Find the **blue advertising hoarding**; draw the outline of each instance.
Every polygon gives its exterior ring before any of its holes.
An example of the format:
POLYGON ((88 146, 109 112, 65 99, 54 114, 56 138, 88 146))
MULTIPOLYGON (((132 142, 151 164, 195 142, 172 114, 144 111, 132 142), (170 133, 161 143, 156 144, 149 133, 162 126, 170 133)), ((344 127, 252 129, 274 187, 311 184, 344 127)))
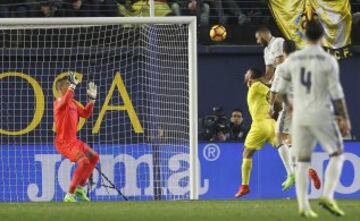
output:
MULTIPOLYGON (((235 194, 239 187, 241 180, 242 144, 230 143, 214 143, 210 144, 199 144, 199 156, 201 167, 201 181, 207 185, 207 191, 203 191, 200 199, 233 199, 235 194)), ((278 154, 277 150, 267 144, 263 149, 257 152, 254 157, 251 177, 250 182, 251 193, 244 198, 248 199, 279 198, 287 198, 296 196, 294 188, 284 192, 281 189, 281 183, 286 179, 286 172, 278 154)), ((343 198, 360 198, 360 177, 358 173, 360 172, 360 143, 350 142, 345 144, 345 161, 340 182, 336 189, 336 197, 343 198)), ((321 180, 323 180, 326 166, 329 158, 327 154, 317 147, 312 157, 312 166, 318 173, 321 180)), ((315 198, 320 196, 322 189, 317 190, 311 185, 309 188, 310 197, 315 198)))
MULTIPOLYGON (((0 201, 61 201, 66 191, 74 168, 74 164, 63 158, 57 153, 53 145, 0 145, 0 154, 2 162, 0 172, 2 177, 10 177, 0 181, 0 201)), ((153 149, 150 145, 145 144, 129 145, 109 145, 104 144, 93 146, 101 155, 100 166, 103 173, 120 188, 122 192, 132 200, 150 200, 154 198, 153 149)), ((199 145, 200 179, 200 199, 233 199, 241 181, 240 175, 242 144, 238 143, 203 143, 199 145)), ((291 198, 295 196, 294 187, 286 192, 281 192, 281 183, 287 176, 276 150, 266 145, 262 150, 255 155, 250 185, 251 193, 244 199, 283 198, 291 198)), ((176 152, 176 147, 168 146, 161 146, 160 158, 161 190, 164 196, 180 199, 187 199, 189 194, 188 179, 188 154, 176 152)), ((345 162, 340 182, 336 189, 336 196, 340 198, 360 198, 360 192, 360 154, 359 143, 346 143, 345 162)), ((94 180, 99 183, 93 187, 90 195, 95 200, 122 200, 115 190, 105 188, 100 185, 103 181, 99 178, 99 174, 95 171, 94 180)), ((318 148, 313 155, 312 167, 317 170, 321 179, 323 179, 328 156, 318 148)), ((312 185, 309 189, 311 199, 321 195, 321 190, 316 190, 312 185)))

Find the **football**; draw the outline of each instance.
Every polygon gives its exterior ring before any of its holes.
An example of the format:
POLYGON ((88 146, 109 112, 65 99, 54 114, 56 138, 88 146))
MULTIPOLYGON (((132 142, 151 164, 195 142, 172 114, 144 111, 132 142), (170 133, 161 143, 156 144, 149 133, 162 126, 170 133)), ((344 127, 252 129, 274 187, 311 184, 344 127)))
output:
POLYGON ((218 25, 216 25, 212 27, 209 34, 211 40, 216 42, 220 42, 225 40, 227 36, 227 32, 224 26, 218 25))

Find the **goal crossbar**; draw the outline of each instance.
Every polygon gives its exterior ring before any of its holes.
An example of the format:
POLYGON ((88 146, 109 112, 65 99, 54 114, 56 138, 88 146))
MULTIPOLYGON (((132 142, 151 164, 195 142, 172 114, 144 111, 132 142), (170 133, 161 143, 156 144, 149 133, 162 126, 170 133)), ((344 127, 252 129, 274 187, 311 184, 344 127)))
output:
POLYGON ((81 17, 51 18, 0 18, 0 25, 14 26, 19 25, 99 25, 122 24, 196 24, 196 17, 192 16, 184 16, 180 17, 81 17))

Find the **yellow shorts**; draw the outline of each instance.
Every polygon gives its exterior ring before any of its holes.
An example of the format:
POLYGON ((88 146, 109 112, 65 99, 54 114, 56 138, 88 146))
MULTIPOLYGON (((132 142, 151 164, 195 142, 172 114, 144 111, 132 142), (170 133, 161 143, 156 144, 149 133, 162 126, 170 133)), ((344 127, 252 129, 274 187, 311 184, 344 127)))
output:
POLYGON ((275 129, 276 121, 273 119, 266 119, 266 120, 255 122, 252 123, 250 130, 245 140, 245 147, 249 149, 251 149, 260 150, 263 146, 265 143, 269 143, 273 146, 275 147, 276 145, 276 140, 275 129))

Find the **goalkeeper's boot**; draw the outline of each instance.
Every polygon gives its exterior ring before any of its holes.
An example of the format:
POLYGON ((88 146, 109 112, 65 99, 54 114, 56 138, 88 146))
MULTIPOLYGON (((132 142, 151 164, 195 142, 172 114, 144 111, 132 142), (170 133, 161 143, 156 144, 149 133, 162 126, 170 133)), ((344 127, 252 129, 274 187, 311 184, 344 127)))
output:
POLYGON ((89 202, 90 201, 89 197, 88 197, 85 189, 81 188, 77 187, 79 188, 76 188, 75 192, 76 196, 80 198, 81 201, 89 202))
POLYGON ((250 193, 249 185, 241 185, 238 191, 235 195, 236 198, 239 198, 249 193, 250 193))
POLYGON ((331 213, 336 216, 344 216, 345 214, 345 212, 344 211, 340 209, 335 200, 324 197, 321 197, 319 200, 319 205, 323 208, 331 213))
POLYGON ((311 209, 303 209, 299 210, 299 215, 305 218, 318 218, 318 214, 316 213, 311 209))
POLYGON ((308 174, 311 179, 313 184, 316 189, 320 189, 321 185, 321 182, 316 171, 314 169, 310 168, 308 171, 308 174))
POLYGON ((74 203, 78 201, 75 199, 75 195, 73 194, 67 193, 65 196, 63 201, 65 202, 74 203))
POLYGON ((289 175, 288 175, 287 179, 282 183, 282 191, 286 191, 287 190, 292 186, 295 184, 295 175, 293 174, 289 175))

